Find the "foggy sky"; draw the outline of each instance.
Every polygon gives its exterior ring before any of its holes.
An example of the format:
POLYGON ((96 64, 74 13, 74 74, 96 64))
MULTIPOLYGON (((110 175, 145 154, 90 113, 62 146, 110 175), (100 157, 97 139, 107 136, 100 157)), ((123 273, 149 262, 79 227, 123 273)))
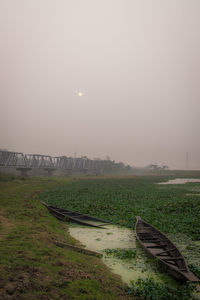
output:
POLYGON ((77 156, 86 155, 90 158, 98 157, 104 158, 108 155, 112 159, 138 166, 144 166, 151 163, 165 164, 173 168, 185 168, 186 152, 190 155, 190 169, 200 169, 200 0, 194 0, 0 0, 0 148, 27 153, 49 154, 55 156, 62 155, 73 156, 75 151, 77 156), (83 93, 82 97, 77 96, 79 92, 83 93))

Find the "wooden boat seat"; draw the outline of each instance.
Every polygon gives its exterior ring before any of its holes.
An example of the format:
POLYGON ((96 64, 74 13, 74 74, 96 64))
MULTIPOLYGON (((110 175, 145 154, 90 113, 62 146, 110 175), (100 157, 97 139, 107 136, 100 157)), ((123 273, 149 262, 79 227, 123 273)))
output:
POLYGON ((169 257, 164 256, 163 257, 159 257, 160 259, 165 260, 171 260, 175 261, 178 260, 183 260, 183 257, 181 256, 177 257, 173 257, 167 256, 169 257))
POLYGON ((153 232, 150 228, 149 230, 145 229, 139 229, 138 232, 138 234, 153 234, 153 232))
POLYGON ((145 243, 145 247, 148 248, 156 248, 165 250, 163 248, 167 246, 167 244, 162 244, 156 245, 153 243, 145 243))
POLYGON ((164 254, 164 253, 168 253, 172 252, 176 250, 177 252, 177 248, 173 248, 171 249, 165 250, 157 253, 156 255, 159 255, 157 256, 164 254))
POLYGON ((163 240, 161 240, 157 238, 140 238, 140 239, 143 243, 154 242, 158 242, 162 243, 168 241, 167 239, 163 240))

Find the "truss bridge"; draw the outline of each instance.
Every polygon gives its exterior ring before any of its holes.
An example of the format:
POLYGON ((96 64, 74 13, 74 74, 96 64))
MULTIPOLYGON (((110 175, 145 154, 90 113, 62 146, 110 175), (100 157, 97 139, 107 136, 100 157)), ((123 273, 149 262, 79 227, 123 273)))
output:
POLYGON ((98 160, 92 160, 86 157, 76 157, 78 158, 72 157, 63 156, 53 157, 48 155, 32 154, 24 154, 20 152, 0 151, 0 168, 14 168, 18 171, 20 171, 22 176, 26 176, 28 171, 30 171, 33 169, 42 169, 48 172, 48 176, 52 175, 53 171, 57 170, 61 170, 71 172, 92 173, 99 174, 99 167, 98 160))

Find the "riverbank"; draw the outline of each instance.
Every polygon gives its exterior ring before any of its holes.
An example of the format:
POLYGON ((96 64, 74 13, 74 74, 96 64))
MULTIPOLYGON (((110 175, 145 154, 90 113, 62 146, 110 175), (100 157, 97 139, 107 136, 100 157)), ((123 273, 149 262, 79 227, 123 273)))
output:
POLYGON ((121 281, 119 277, 112 274, 99 258, 76 252, 71 249, 62 248, 55 244, 56 241, 73 245, 79 245, 69 234, 67 230, 67 224, 62 223, 55 219, 38 201, 38 196, 43 190, 48 190, 72 183, 73 178, 22 178, 14 176, 8 176, 2 175, 0 178, 0 207, 1 207, 0 220, 0 299, 53 299, 130 299, 126 292, 126 287, 121 281))

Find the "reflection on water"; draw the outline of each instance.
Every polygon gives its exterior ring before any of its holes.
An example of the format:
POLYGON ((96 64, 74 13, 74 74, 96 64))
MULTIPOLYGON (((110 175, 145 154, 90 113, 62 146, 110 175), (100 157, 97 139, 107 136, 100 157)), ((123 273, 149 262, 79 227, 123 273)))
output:
POLYGON ((148 269, 145 265, 144 261, 141 257, 137 257, 137 259, 125 260, 121 260, 107 255, 103 250, 107 249, 126 248, 124 249, 136 248, 136 241, 134 231, 126 228, 122 228, 115 225, 107 225, 107 229, 92 228, 75 225, 71 225, 69 230, 71 235, 76 239, 86 246, 86 249, 95 251, 103 254, 103 260, 106 265, 110 267, 113 272, 121 276, 123 281, 129 285, 131 280, 136 280, 139 278, 145 278, 148 276, 154 277, 155 279, 159 276, 150 268, 148 269))
POLYGON ((200 179, 182 178, 176 178, 178 179, 173 179, 166 182, 157 183, 160 184, 183 184, 189 182, 200 182, 200 179))

